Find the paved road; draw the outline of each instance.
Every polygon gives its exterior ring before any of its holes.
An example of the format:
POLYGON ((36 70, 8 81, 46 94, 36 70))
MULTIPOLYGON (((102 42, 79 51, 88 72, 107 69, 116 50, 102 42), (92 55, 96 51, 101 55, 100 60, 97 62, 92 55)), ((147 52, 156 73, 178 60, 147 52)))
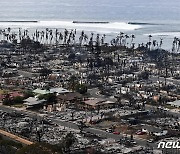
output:
MULTIPOLYGON (((156 76, 151 76, 150 79, 151 80, 154 82, 161 81, 161 82, 165 82, 165 78, 163 77, 159 77, 159 78, 156 76)), ((180 85, 180 80, 169 78, 166 79, 167 82, 171 82, 175 84, 176 85, 180 85)))
MULTIPOLYGON (((88 127, 90 128, 84 128, 83 131, 85 132, 89 132, 93 134, 95 134, 101 137, 106 138, 110 138, 115 140, 118 141, 121 139, 125 138, 124 137, 122 134, 118 135, 117 135, 110 133, 107 132, 99 129, 92 128, 88 127)), ((66 122, 56 119, 52 119, 53 123, 54 121, 55 123, 60 125, 63 126, 77 130, 79 130, 78 126, 75 124, 70 122, 66 122)), ((134 141, 137 142, 138 145, 146 146, 147 143, 146 140, 140 139, 135 138, 134 141)), ((127 138, 130 140, 130 137, 127 138)), ((155 148, 157 147, 156 145, 155 148)))
MULTIPOLYGON (((110 133, 109 133, 105 131, 93 128, 85 128, 83 131, 92 133, 100 136, 104 138, 111 138, 116 140, 117 141, 125 137, 122 135, 117 135, 110 133)), ((42 117, 38 114, 33 112, 21 110, 17 110, 13 108, 7 107, 1 105, 0 107, 0 111, 1 110, 11 113, 10 112, 16 111, 14 112, 21 113, 29 115, 28 116, 40 119, 42 119, 42 117)), ((52 121, 53 122, 59 125, 69 128, 77 130, 79 130, 78 126, 75 123, 63 121, 57 118, 50 118, 52 121)), ((135 138, 134 141, 137 142, 138 145, 146 146, 147 142, 144 140, 135 138)), ((155 149, 158 146, 154 146, 155 149)))
POLYGON ((33 73, 25 71, 19 70, 18 69, 18 74, 23 76, 24 77, 29 77, 30 78, 36 75, 38 75, 38 73, 33 73))

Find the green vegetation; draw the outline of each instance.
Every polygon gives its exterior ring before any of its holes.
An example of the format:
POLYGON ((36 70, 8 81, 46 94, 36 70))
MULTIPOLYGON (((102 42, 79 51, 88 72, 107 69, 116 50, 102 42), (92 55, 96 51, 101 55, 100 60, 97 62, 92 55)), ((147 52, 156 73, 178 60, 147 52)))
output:
POLYGON ((34 97, 34 93, 31 91, 25 91, 24 94, 24 98, 26 99, 30 97, 34 97))
POLYGON ((83 84, 77 84, 76 87, 76 91, 80 93, 80 94, 84 94, 87 93, 87 86, 83 84))
POLYGON ((77 83, 78 85, 78 80, 76 76, 72 75, 69 79, 68 88, 71 90, 75 91, 76 87, 77 83))
POLYGON ((40 94, 38 98, 41 100, 44 99, 49 103, 56 103, 57 102, 56 93, 48 93, 50 94, 41 95, 40 94))
POLYGON ((73 75, 73 76, 70 77, 68 85, 68 89, 72 90, 73 91, 80 92, 78 93, 83 94, 87 93, 87 86, 84 84, 80 84, 77 77, 73 75))
POLYGON ((13 105, 14 104, 22 104, 24 99, 24 98, 20 96, 18 96, 14 98, 12 100, 13 105))
POLYGON ((10 105, 8 106, 19 104, 23 104, 24 97, 18 96, 13 98, 12 99, 8 93, 3 101, 3 105, 10 105))

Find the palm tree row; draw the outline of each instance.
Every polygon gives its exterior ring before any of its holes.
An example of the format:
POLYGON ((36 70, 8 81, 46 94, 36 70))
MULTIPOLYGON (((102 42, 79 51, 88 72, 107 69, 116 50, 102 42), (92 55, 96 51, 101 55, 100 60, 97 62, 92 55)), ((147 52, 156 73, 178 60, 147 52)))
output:
POLYGON ((19 27, 18 32, 11 32, 11 28, 6 28, 8 29, 4 29, 0 30, 0 36, 1 40, 6 40, 10 42, 16 41, 20 41, 24 39, 30 39, 34 41, 37 41, 43 44, 48 44, 52 45, 56 44, 56 45, 60 44, 69 45, 79 44, 80 46, 83 45, 87 45, 94 42, 95 41, 100 45, 104 44, 105 35, 102 35, 101 39, 99 34, 97 34, 96 39, 94 37, 94 33, 91 33, 91 35, 90 40, 87 34, 86 35, 84 31, 81 31, 79 38, 77 35, 76 29, 74 30, 68 30, 66 29, 62 32, 57 29, 53 30, 53 29, 46 28, 45 30, 37 30, 36 28, 35 32, 29 32, 29 30, 23 30, 20 28, 19 27))
MULTIPOLYGON (((76 29, 67 30, 61 31, 58 29, 52 29, 48 28, 39 30, 37 29, 36 28, 35 32, 30 32, 30 30, 26 29, 22 29, 20 28, 16 31, 11 31, 13 30, 9 27, 10 28, 0 29, 0 39, 2 40, 6 40, 13 43, 16 42, 20 41, 24 39, 30 39, 34 41, 40 42, 41 44, 58 45, 78 45, 82 46, 87 45, 92 46, 96 45, 97 46, 107 45, 109 44, 105 42, 106 36, 104 33, 103 35, 97 34, 91 33, 89 37, 84 31, 81 31, 77 36, 77 32, 76 29)), ((125 47, 134 49, 135 48, 135 41, 134 43, 135 38, 136 38, 134 34, 130 35, 120 32, 116 37, 112 39, 109 43, 110 46, 121 47, 125 47)), ((150 50, 161 49, 163 44, 163 40, 161 37, 159 41, 155 40, 152 40, 152 35, 148 35, 149 40, 145 43, 137 44, 136 46, 139 47, 144 47, 149 49, 150 50)), ((180 49, 180 39, 176 37, 175 37, 172 43, 172 52, 178 53, 180 49)))

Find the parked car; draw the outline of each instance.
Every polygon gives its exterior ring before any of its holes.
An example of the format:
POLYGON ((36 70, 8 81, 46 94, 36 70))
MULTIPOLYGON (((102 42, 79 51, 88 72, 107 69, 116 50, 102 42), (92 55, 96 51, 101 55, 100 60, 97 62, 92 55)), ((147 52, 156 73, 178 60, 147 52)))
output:
POLYGON ((121 133, 116 131, 114 132, 112 133, 118 135, 121 133))
POLYGON ((138 135, 143 135, 147 133, 145 132, 139 131, 135 133, 138 135))

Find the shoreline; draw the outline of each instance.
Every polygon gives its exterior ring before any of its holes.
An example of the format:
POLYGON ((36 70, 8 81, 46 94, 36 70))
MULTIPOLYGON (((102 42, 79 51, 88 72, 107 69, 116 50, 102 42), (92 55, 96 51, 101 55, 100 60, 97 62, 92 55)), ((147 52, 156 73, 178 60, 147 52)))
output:
POLYGON ((38 21, 34 20, 20 21, 22 20, 13 21, 7 20, 9 21, 0 21, 0 23, 7 23, 5 22, 9 23, 13 22, 14 23, 18 22, 16 23, 22 23, 20 22, 24 23, 33 22, 34 23, 38 23, 38 21))
POLYGON ((80 24, 109 24, 111 22, 98 21, 74 21, 71 23, 80 24))

